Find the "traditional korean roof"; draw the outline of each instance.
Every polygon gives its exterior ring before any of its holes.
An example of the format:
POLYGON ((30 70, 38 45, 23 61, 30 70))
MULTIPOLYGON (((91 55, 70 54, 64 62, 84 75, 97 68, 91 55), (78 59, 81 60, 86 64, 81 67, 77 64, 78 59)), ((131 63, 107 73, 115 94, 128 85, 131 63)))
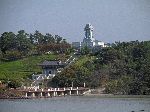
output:
POLYGON ((46 60, 40 64, 37 65, 42 66, 63 66, 65 64, 63 63, 62 62, 58 60, 55 60, 49 61, 46 60))

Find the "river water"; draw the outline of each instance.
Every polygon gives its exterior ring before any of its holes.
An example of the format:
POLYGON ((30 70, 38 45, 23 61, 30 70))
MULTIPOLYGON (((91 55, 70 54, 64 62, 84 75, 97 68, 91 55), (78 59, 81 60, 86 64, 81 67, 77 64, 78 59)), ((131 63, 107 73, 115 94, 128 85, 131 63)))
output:
POLYGON ((8 99, 4 100, 0 100, 0 112, 150 112, 150 98, 108 98, 94 97, 76 96, 69 96, 65 97, 56 97, 44 99, 24 99, 12 100, 8 99))

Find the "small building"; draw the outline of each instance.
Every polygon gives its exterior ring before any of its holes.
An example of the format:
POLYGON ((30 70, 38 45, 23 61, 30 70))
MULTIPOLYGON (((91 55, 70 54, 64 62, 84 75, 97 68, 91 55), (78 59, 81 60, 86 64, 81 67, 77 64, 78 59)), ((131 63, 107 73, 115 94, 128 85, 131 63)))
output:
POLYGON ((65 64, 60 61, 56 60, 50 61, 46 61, 46 60, 40 64, 38 65, 41 66, 42 70, 42 74, 50 75, 51 74, 56 74, 57 73, 59 68, 63 68, 65 64))
POLYGON ((42 74, 35 75, 35 74, 32 75, 32 79, 36 80, 45 79, 49 79, 49 77, 53 77, 57 74, 56 73, 60 72, 60 69, 65 67, 65 63, 62 62, 58 60, 55 60, 49 61, 46 60, 41 63, 37 65, 40 66, 42 69, 42 74))

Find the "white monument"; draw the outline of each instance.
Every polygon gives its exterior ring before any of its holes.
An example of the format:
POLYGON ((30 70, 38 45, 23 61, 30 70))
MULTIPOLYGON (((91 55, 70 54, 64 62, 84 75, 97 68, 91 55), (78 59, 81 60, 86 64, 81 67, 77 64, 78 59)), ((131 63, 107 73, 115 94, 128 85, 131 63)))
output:
POLYGON ((85 36, 82 42, 74 42, 72 43, 72 47, 77 48, 75 49, 80 49, 85 46, 86 46, 91 49, 95 47, 106 47, 106 44, 104 42, 96 40, 95 39, 93 36, 93 30, 94 30, 93 26, 89 23, 88 25, 87 23, 84 29, 85 33, 85 36))
POLYGON ((85 39, 84 37, 82 44, 81 42, 81 46, 86 46, 90 48, 94 46, 95 44, 95 40, 93 36, 93 31, 94 29, 92 25, 90 24, 86 24, 85 29, 84 27, 85 35, 85 39))

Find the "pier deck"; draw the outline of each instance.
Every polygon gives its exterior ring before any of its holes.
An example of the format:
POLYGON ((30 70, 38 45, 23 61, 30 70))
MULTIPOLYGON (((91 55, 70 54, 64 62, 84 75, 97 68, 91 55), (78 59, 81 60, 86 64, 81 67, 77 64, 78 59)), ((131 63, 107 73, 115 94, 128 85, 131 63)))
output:
POLYGON ((74 87, 70 87, 66 88, 54 88, 40 89, 26 89, 18 90, 22 92, 24 97, 34 97, 32 98, 37 97, 54 97, 58 96, 73 95, 83 95, 84 92, 88 90, 88 88, 80 87, 72 88, 74 87))

